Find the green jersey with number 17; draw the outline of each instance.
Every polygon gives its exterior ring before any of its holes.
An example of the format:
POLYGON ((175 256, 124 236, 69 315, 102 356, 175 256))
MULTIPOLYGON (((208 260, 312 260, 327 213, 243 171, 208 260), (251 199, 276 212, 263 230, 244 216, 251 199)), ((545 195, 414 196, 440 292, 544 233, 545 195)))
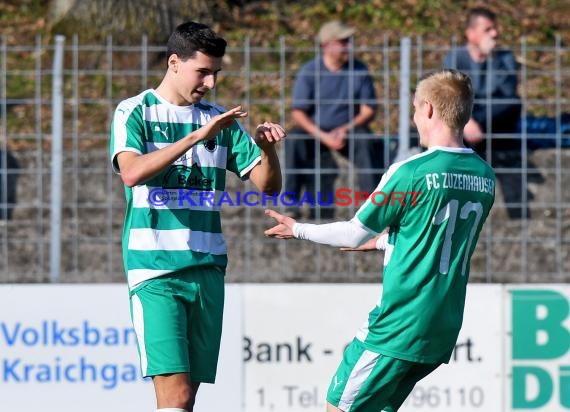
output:
POLYGON ((368 319, 356 335, 370 350, 389 356, 415 362, 427 363, 448 362, 461 328, 471 259, 481 230, 493 204, 495 191, 495 176, 491 167, 470 149, 435 147, 390 167, 374 192, 357 212, 355 219, 365 229, 376 234, 389 227, 389 240, 385 255, 382 301, 370 312, 368 319))

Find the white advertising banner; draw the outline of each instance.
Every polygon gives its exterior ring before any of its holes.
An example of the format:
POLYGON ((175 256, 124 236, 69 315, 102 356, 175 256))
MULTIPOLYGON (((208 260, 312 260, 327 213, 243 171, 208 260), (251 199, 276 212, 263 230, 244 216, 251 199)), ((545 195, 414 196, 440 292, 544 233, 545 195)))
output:
POLYGON ((559 412, 570 411, 570 287, 566 285, 528 285, 523 287, 519 286, 509 286, 505 288, 506 337, 510 337, 505 345, 507 361, 506 366, 508 379, 506 391, 506 410, 559 412))
MULTIPOLYGON (((152 383, 141 380, 134 334, 131 327, 126 285, 0 285, 0 411, 43 412, 75 412, 79 405, 83 411, 153 412, 155 403, 152 383)), ((241 284, 227 286, 224 326, 217 384, 201 386, 195 411, 280 412, 324 412, 328 385, 344 350, 381 295, 381 286, 372 284, 241 284)), ((417 385, 400 411, 570 412, 570 285, 469 285, 464 323, 450 363, 441 367, 417 385)))
MULTIPOLYGON (((264 411, 285 412, 301 411, 316 412, 325 410, 326 392, 331 378, 341 358, 345 345, 351 341, 360 325, 364 322, 381 295, 381 287, 377 285, 249 285, 244 292, 246 320, 244 342, 246 369, 246 412, 260 412, 264 411)), ((450 364, 443 366, 416 386, 401 411, 475 411, 498 412, 502 410, 502 349, 500 344, 502 309, 502 286, 469 287, 464 324, 450 364)))
MULTIPOLYGON (((138 412, 155 410, 154 390, 150 381, 141 378, 134 331, 131 326, 127 289, 125 285, 0 285, 0 410, 21 412, 50 411, 105 411, 138 412)), ((243 381, 241 370, 241 314, 238 309, 226 313, 220 363, 226 366, 218 372, 218 385, 205 385, 199 396, 200 402, 211 406, 213 410, 232 410, 243 403, 241 385, 243 381)), ((231 308, 241 307, 239 292, 230 288, 226 296, 231 308)))

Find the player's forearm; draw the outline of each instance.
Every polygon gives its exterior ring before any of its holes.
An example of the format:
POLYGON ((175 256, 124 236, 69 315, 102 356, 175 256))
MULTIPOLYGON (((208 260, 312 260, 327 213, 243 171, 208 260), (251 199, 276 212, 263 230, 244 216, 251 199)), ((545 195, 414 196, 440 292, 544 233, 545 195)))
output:
POLYGON ((196 133, 191 133, 182 139, 164 148, 142 155, 135 155, 131 152, 123 152, 118 155, 118 161, 123 182, 130 187, 138 185, 157 175, 179 158, 198 142, 202 140, 196 133))
POLYGON ((317 243, 338 247, 346 247, 355 248, 363 244, 375 236, 363 228, 358 224, 352 220, 325 224, 310 224, 296 223, 293 227, 293 234, 295 238, 308 240, 317 243))
POLYGON ((260 163, 254 167, 250 173, 250 178, 259 190, 268 194, 280 193, 282 186, 282 177, 278 155, 275 150, 274 145, 271 145, 266 148, 262 148, 260 163))

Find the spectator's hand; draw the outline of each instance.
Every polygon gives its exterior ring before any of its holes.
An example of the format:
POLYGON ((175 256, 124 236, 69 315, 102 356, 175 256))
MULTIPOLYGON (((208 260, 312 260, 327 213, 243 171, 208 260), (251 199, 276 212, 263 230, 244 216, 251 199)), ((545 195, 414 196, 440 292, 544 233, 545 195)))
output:
POLYGON ((331 133, 335 135, 338 138, 344 140, 346 140, 348 136, 349 130, 349 129, 348 125, 342 125, 344 126, 340 126, 332 130, 331 133))
POLYGON ((474 119, 470 119, 464 128, 464 140, 468 143, 472 144, 476 144, 480 142, 484 139, 484 135, 482 130, 480 126, 474 119))
POLYGON ((321 132, 319 136, 321 142, 328 148, 335 151, 339 151, 344 147, 346 143, 345 139, 342 135, 337 132, 337 134, 333 131, 329 132, 321 132))
POLYGON ((215 137, 221 130, 226 128, 230 126, 234 121, 236 119, 247 117, 248 113, 245 111, 243 111, 241 106, 237 106, 225 112, 214 117, 199 129, 200 137, 199 141, 205 140, 209 140, 215 137))
POLYGON ((296 222, 296 220, 290 217, 268 209, 269 210, 265 210, 265 214, 270 217, 276 220, 278 224, 271 228, 265 231, 264 234, 269 237, 274 237, 280 239, 288 239, 293 238, 293 226, 296 222))
POLYGON ((257 126, 255 134, 254 139, 257 145, 262 149, 267 148, 282 140, 287 135, 284 129, 281 125, 274 123, 269 122, 265 122, 257 126))

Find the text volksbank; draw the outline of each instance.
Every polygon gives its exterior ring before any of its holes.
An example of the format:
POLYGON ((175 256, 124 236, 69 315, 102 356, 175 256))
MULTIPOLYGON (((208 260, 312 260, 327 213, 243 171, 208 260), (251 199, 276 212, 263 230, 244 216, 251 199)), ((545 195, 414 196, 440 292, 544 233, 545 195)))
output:
POLYGON ((12 323, 0 322, 0 348, 3 348, 0 359, 0 383, 7 384, 38 383, 65 383, 69 384, 88 383, 98 385, 107 390, 115 389, 121 383, 139 383, 142 378, 139 365, 128 361, 117 362, 105 357, 104 363, 92 352, 96 347, 116 349, 121 346, 136 346, 136 336, 132 327, 99 327, 86 320, 72 326, 66 325, 56 320, 44 320, 32 325, 16 322, 12 323), (57 356, 43 356, 38 360, 22 355, 28 350, 37 349, 48 352, 52 348, 60 348, 57 356))
POLYGON ((130 327, 117 328, 115 327, 108 327, 100 328, 92 324, 87 320, 82 321, 80 326, 69 326, 63 325, 57 320, 43 320, 37 325, 25 325, 21 322, 17 322, 13 324, 8 324, 4 322, 0 322, 0 346, 12 347, 17 345, 30 346, 96 346, 101 345, 105 346, 136 345, 136 336, 134 330, 130 327))

